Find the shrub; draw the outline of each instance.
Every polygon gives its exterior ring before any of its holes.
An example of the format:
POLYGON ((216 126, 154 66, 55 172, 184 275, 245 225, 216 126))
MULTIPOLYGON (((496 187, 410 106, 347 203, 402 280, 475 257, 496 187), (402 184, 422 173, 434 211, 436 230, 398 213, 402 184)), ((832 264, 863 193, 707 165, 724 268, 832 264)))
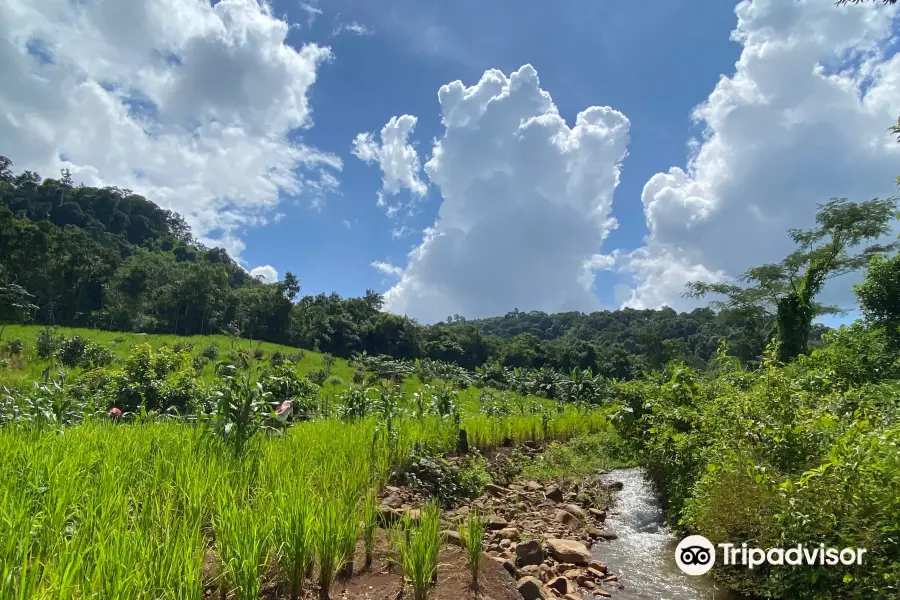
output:
POLYGON ((115 354, 110 350, 103 347, 96 343, 90 342, 85 349, 79 365, 86 369, 95 369, 105 367, 111 365, 115 360, 115 354))
POLYGON ((192 352, 194 348, 194 344, 188 341, 180 340, 173 345, 173 351, 177 353, 182 352, 192 352))
POLYGON ((200 351, 200 355, 211 361, 216 359, 219 355, 219 351, 217 346, 215 343, 211 343, 206 346, 200 351))
POLYGON ((265 353, 261 348, 257 347, 252 350, 251 355, 254 360, 260 361, 264 359, 265 355, 265 353))
POLYGON ((46 360, 52 357, 60 347, 65 340, 65 336, 61 334, 55 334, 50 328, 39 330, 36 336, 35 345, 35 349, 37 354, 40 359, 46 360))
POLYGON ((308 374, 308 379, 320 387, 324 385, 329 376, 325 370, 316 370, 308 374))
POLYGON ((194 372, 191 367, 187 353, 175 353, 170 348, 162 347, 154 350, 148 343, 135 346, 121 368, 110 372, 109 381, 104 389, 104 394, 108 399, 110 405, 133 412, 142 406, 148 410, 166 409, 170 407, 183 411, 202 395, 194 372))
POLYGON ((7 340, 4 344, 4 351, 13 356, 21 354, 24 348, 24 342, 19 338, 12 338, 14 339, 7 340))
POLYGON ((284 356, 281 351, 277 350, 271 354, 269 360, 270 364, 274 367, 278 367, 282 365, 285 361, 284 356))
POLYGON ((58 350, 58 356, 63 365, 70 367, 75 367, 80 365, 85 355, 88 345, 88 341, 84 338, 78 335, 74 335, 73 337, 67 340, 63 341, 58 350))
POLYGON ((279 403, 288 399, 292 400, 295 418, 301 419, 309 417, 313 412, 319 392, 319 388, 307 378, 300 375, 288 365, 284 364, 263 375, 260 380, 263 390, 269 395, 271 403, 279 403))

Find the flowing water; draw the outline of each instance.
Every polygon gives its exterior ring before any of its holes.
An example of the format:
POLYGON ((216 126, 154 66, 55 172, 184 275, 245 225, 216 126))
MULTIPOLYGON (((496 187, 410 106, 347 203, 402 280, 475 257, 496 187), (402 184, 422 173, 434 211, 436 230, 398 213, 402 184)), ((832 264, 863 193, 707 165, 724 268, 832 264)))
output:
MULTIPOLYGON (((731 600, 735 597, 720 589, 707 576, 687 576, 676 565, 674 551, 678 541, 663 524, 664 515, 648 483, 639 469, 620 469, 608 474, 607 481, 620 481, 625 485, 617 495, 617 500, 603 527, 616 533, 619 539, 594 545, 594 554, 609 567, 610 572, 617 574, 624 588, 612 594, 621 600, 731 600)), ((606 588, 613 592, 612 585, 606 588)))

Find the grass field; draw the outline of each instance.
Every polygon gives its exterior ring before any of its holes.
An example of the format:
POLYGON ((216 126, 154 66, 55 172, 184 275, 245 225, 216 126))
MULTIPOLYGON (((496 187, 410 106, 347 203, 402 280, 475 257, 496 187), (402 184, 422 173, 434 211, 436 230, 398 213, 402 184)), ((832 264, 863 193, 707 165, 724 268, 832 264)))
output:
MULTIPOLYGON (((454 450, 461 427, 472 445, 484 451, 508 440, 564 440, 598 430, 615 436, 602 412, 507 393, 508 409, 504 415, 481 410, 482 390, 473 387, 459 392, 456 417, 417 410, 413 394, 430 390, 412 377, 403 383, 397 406, 379 409, 362 418, 340 420, 326 416, 299 423, 278 434, 258 433, 239 455, 197 423, 152 416, 126 423, 90 415, 76 425, 0 426, 0 599, 195 599, 214 588, 223 598, 258 599, 263 586, 280 582, 288 590, 317 583, 326 598, 331 581, 353 555, 357 543, 373 525, 372 498, 392 475, 418 456, 435 456, 454 450)), ((298 350, 269 344, 211 336, 183 338, 62 329, 69 338, 76 333, 114 351, 117 364, 128 359, 136 343, 156 347, 191 342, 195 353, 213 343, 223 355, 238 347, 288 354, 298 350)), ((27 388, 52 361, 37 359, 34 350, 37 327, 7 327, 3 340, 20 338, 26 346, 16 356, 7 355, 0 383, 27 388)), ((338 358, 321 393, 338 396, 350 387, 354 368, 338 358)), ((302 375, 323 368, 325 357, 308 351, 292 368, 302 375)), ((207 364, 197 377, 214 386, 217 376, 207 364)), ((84 371, 75 367, 69 374, 76 378, 84 371)))

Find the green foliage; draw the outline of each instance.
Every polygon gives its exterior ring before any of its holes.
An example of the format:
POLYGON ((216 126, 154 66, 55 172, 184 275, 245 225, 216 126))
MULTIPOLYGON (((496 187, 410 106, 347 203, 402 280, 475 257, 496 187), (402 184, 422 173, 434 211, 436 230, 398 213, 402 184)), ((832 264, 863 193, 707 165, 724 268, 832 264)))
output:
POLYGON ((401 524, 403 534, 399 536, 398 552, 400 565, 406 578, 411 582, 414 600, 427 600, 429 594, 436 581, 438 561, 438 554, 442 538, 440 531, 440 509, 437 504, 429 503, 422 508, 418 519, 414 520, 406 512, 401 524))
POLYGON ((469 512, 465 521, 460 523, 458 527, 460 537, 462 541, 466 554, 467 562, 473 581, 473 587, 477 593, 479 586, 479 575, 481 563, 484 553, 484 541, 485 523, 476 509, 469 512))
POLYGON ((74 367, 79 365, 83 361, 88 345, 88 340, 78 335, 76 335, 71 338, 63 341, 58 351, 58 356, 61 363, 68 367, 74 367))
POLYGON ((611 431, 607 431, 574 438, 566 442, 553 442, 533 461, 525 464, 522 472, 524 477, 540 480, 577 480, 599 472, 630 465, 634 459, 622 448, 620 439, 611 431))
POLYGON ((276 404, 286 400, 292 399, 295 418, 304 419, 310 417, 315 408, 320 388, 306 377, 301 376, 295 369, 288 365, 282 364, 263 374, 260 380, 263 390, 269 397, 270 402, 276 404))
POLYGON ((148 342, 134 347, 128 357, 120 368, 112 368, 105 373, 106 382, 101 392, 111 406, 115 406, 125 411, 135 412, 140 408, 150 411, 174 408, 182 413, 202 395, 187 352, 177 352, 165 346, 155 349, 148 342))
POLYGON ((875 255, 869 262, 865 279, 862 283, 858 284, 855 289, 862 311, 868 321, 877 327, 883 327, 895 347, 900 346, 900 254, 888 259, 883 256, 875 255))
POLYGON ((39 331, 36 336, 36 341, 35 350, 38 357, 45 360, 54 355, 62 345, 65 340, 65 336, 61 334, 57 334, 51 329, 47 328, 39 331))
POLYGON ((14 338, 3 342, 3 348, 4 352, 15 356, 20 355, 23 351, 25 346, 23 341, 19 338, 14 338))
POLYGON ((279 565, 289 583, 291 600, 298 600, 301 596, 303 583, 313 563, 313 536, 315 523, 311 496, 303 473, 298 478, 290 480, 291 487, 277 495, 277 518, 275 524, 274 537, 279 549, 279 565))
POLYGON ((487 469, 487 463, 482 457, 472 456, 455 462, 439 457, 419 457, 408 466, 404 477, 409 485, 423 490, 434 497, 442 506, 449 508, 461 500, 480 497, 486 485, 492 481, 487 469))
POLYGON ((234 367, 229 366, 224 369, 224 385, 212 391, 212 412, 204 415, 206 429, 221 439, 228 445, 236 456, 240 456, 248 449, 248 445, 256 434, 265 427, 265 419, 273 411, 270 402, 271 395, 251 373, 236 373, 234 367))

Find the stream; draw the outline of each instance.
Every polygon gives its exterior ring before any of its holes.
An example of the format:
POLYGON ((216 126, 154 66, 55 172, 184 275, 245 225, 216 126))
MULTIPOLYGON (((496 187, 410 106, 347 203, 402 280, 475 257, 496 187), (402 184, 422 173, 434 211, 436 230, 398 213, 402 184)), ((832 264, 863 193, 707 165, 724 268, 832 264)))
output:
POLYGON ((609 567, 610 572, 617 574, 624 588, 616 592, 611 585, 606 588, 621 600, 732 600, 736 597, 723 589, 719 589, 709 577, 685 575, 676 565, 674 551, 678 541, 663 524, 664 515, 648 483, 639 469, 619 469, 606 476, 607 482, 620 481, 625 485, 617 495, 616 503, 608 515, 603 528, 616 532, 618 539, 594 545, 594 554, 609 567))

